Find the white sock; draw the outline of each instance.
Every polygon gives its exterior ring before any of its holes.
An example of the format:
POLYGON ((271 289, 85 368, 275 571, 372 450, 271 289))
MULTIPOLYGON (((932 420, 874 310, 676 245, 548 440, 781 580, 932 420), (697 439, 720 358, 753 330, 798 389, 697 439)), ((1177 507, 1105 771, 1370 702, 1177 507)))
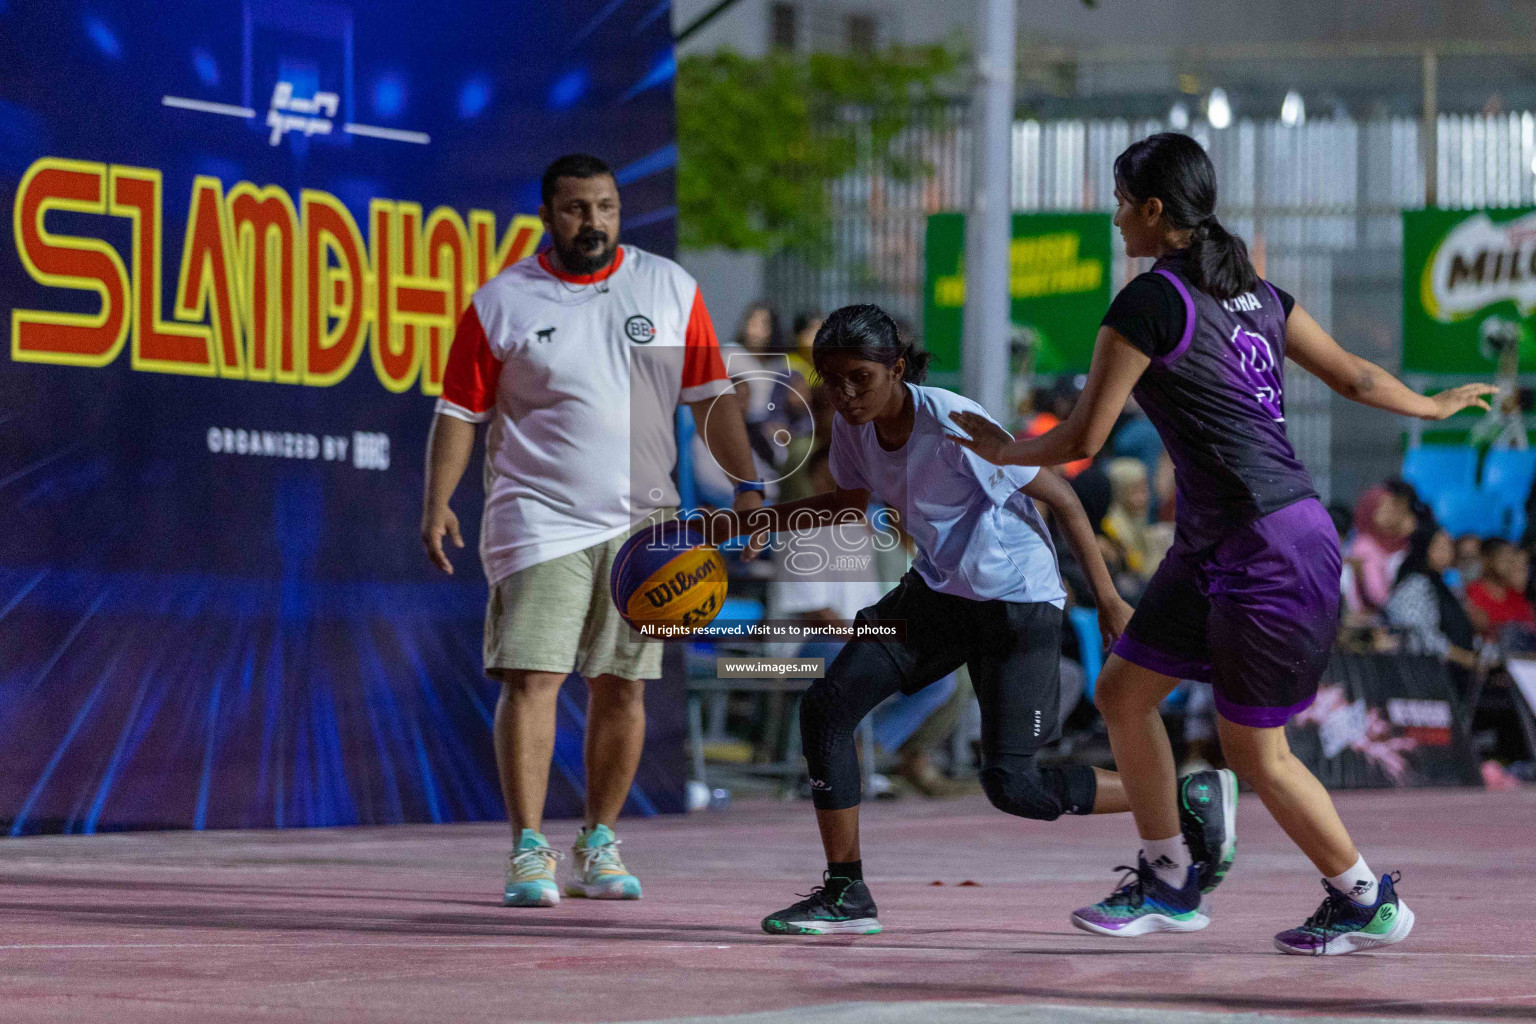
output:
POLYGON ((1373 906, 1377 899, 1378 880, 1361 855, 1352 867, 1339 875, 1327 878, 1328 883, 1348 897, 1359 906, 1373 906))
POLYGON ((1161 840, 1143 840, 1141 854, 1161 880, 1176 889, 1183 889, 1187 880, 1187 871, 1193 861, 1186 842, 1181 833, 1170 838, 1161 840))

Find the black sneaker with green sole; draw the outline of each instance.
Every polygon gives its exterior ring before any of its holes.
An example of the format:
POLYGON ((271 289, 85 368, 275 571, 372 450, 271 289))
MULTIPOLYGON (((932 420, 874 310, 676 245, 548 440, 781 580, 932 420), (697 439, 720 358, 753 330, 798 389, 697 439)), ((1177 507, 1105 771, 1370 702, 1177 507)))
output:
POLYGON ((861 880, 851 881, 839 878, 824 878, 824 885, 817 887, 804 899, 763 919, 762 926, 766 933, 778 935, 874 934, 883 931, 877 917, 877 908, 865 883, 861 880))
POLYGON ((1178 780, 1178 789, 1181 829, 1193 860, 1199 869, 1200 890, 1203 894, 1212 892, 1229 872, 1235 857, 1238 785, 1235 773, 1226 769, 1211 769, 1195 772, 1178 780))

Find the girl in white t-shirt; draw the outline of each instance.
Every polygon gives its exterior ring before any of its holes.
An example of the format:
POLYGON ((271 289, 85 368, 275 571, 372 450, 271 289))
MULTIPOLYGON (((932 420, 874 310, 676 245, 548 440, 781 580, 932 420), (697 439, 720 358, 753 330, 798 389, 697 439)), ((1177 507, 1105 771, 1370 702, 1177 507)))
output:
MULTIPOLYGON (((823 324, 813 345, 814 366, 836 409, 829 449, 835 490, 739 516, 725 512, 709 521, 708 534, 715 543, 736 535, 806 530, 860 519, 873 496, 897 512, 918 550, 912 568, 895 588, 855 617, 865 628, 890 627, 895 634, 849 642, 804 697, 801 726, 813 798, 827 860, 825 881, 810 897, 765 918, 762 927, 771 934, 871 933, 880 931, 874 902, 863 879, 858 823, 860 779, 853 733, 864 716, 893 692, 912 693, 968 664, 982 713, 982 785, 995 807, 1022 817, 1049 821, 1061 815, 1119 812, 1129 809, 1119 778, 1089 766, 1039 767, 1035 754, 1056 732, 1060 694, 1059 664, 1065 595, 1048 529, 1034 502, 1050 508, 1091 581, 1105 638, 1117 636, 1132 611, 1118 595, 1094 540, 1090 523, 1070 486, 1056 474, 1018 466, 996 467, 946 439, 951 411, 983 412, 979 405, 950 391, 919 386, 928 357, 903 340, 890 316, 873 305, 836 310, 823 324)), ((1193 807, 1189 819, 1192 848, 1204 851, 1225 842, 1225 835, 1206 834, 1193 807)))

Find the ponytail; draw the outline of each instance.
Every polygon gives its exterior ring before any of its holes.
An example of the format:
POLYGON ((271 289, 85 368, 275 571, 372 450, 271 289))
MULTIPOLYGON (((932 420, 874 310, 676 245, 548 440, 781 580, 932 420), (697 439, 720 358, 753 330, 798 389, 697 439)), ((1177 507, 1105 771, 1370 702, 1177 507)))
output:
POLYGON ((918 348, 892 317, 878 306, 871 304, 844 306, 827 316, 818 330, 812 346, 812 361, 818 365, 822 357, 834 350, 846 353, 854 358, 878 362, 890 369, 899 360, 904 360, 902 378, 905 383, 920 384, 925 378, 932 354, 918 348))
POLYGON ((1259 280, 1242 239, 1228 232, 1212 215, 1208 220, 1196 225, 1192 231, 1189 250, 1191 275, 1197 287, 1219 299, 1226 299, 1256 290, 1259 280))
POLYGON ((1161 200, 1164 218, 1173 228, 1190 230, 1189 273, 1196 287, 1218 299, 1228 299, 1255 289, 1259 281, 1243 240, 1227 231, 1215 216, 1217 193, 1215 170, 1205 150, 1191 137, 1176 133, 1159 133, 1132 144, 1114 162, 1116 185, 1124 195, 1141 202, 1154 198, 1161 200))
POLYGON ((914 384, 919 384, 926 378, 928 367, 932 357, 932 353, 918 349, 909 341, 904 347, 902 356, 905 360, 903 376, 903 381, 914 384))

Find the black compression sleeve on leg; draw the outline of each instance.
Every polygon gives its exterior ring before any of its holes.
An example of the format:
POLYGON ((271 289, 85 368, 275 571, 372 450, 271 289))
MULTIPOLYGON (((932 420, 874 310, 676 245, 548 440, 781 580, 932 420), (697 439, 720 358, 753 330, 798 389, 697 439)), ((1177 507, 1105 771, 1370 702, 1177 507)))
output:
POLYGON ((994 806, 1008 813, 1035 820, 1054 820, 1063 814, 1088 814, 1092 812, 1096 791, 1096 778, 1091 767, 1079 765, 1042 769, 1036 765, 1034 755, 1002 755, 983 767, 981 774, 983 788, 994 806))
POLYGON ((851 642, 844 646, 827 670, 825 679, 817 680, 806 692, 801 707, 801 731, 814 806, 819 810, 839 810, 859 805, 861 793, 861 778, 854 736, 858 725, 873 708, 900 687, 900 673, 890 656, 873 643, 851 642))

